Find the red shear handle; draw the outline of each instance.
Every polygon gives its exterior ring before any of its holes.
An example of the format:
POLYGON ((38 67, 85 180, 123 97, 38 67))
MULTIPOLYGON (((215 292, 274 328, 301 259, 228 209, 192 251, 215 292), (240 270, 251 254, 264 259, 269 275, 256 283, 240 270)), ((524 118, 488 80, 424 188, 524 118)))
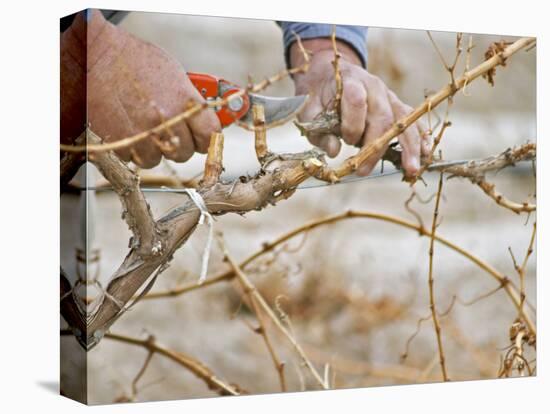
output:
MULTIPOLYGON (((243 89, 231 83, 215 76, 207 74, 189 72, 187 74, 192 83, 206 100, 225 99, 231 95, 241 91, 243 89)), ((245 93, 240 96, 230 100, 226 104, 221 107, 217 108, 216 113, 222 126, 225 127, 230 125, 244 116, 250 108, 249 96, 245 93)))

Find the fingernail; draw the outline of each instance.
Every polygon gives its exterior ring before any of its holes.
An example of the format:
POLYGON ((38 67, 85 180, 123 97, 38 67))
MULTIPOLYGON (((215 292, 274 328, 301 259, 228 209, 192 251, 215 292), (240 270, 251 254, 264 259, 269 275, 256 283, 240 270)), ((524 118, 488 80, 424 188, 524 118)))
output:
POLYGON ((416 174, 420 169, 420 165, 418 157, 412 157, 409 159, 407 171, 410 175, 416 175, 416 174))
POLYGON ((327 153, 329 157, 333 158, 338 154, 340 150, 341 144, 338 138, 334 136, 330 135, 328 135, 323 138, 323 147, 327 153))
POLYGON ((328 146, 327 151, 330 157, 333 157, 337 155, 338 149, 338 143, 334 141, 336 140, 334 138, 330 138, 328 142, 328 146))

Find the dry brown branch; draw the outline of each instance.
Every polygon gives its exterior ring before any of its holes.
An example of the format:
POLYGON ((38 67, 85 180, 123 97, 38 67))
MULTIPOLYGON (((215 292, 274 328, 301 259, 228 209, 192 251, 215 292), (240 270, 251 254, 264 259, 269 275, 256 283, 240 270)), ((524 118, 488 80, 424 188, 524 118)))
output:
POLYGON ((241 395, 240 388, 226 383, 217 377, 209 368, 199 361, 183 353, 171 350, 157 343, 154 337, 150 336, 144 340, 123 335, 108 333, 104 336, 112 340, 142 347, 153 353, 157 353, 166 357, 186 368, 196 376, 204 381, 211 390, 215 391, 221 395, 241 395))
POLYGON ((537 227, 536 222, 534 222, 530 242, 523 261, 519 269, 520 283, 520 300, 521 298, 520 306, 523 310, 523 305, 525 301, 526 297, 525 292, 525 272, 528 260, 532 253, 533 253, 537 227))
MULTIPOLYGON (((292 238, 319 227, 336 223, 343 220, 358 218, 367 218, 380 220, 395 223, 417 231, 422 235, 428 234, 423 225, 412 223, 397 217, 379 213, 355 211, 350 211, 318 219, 298 227, 284 234, 273 241, 264 243, 261 249, 256 252, 240 263, 239 267, 244 268, 263 255, 271 251, 281 244, 286 242, 292 238)), ((149 293, 143 296, 142 300, 151 299, 157 299, 169 297, 174 297, 224 281, 232 280, 235 276, 234 270, 230 269, 219 275, 206 280, 201 286, 194 283, 186 286, 177 287, 166 291, 154 292, 149 293)), ((507 280, 507 278, 489 265, 473 255, 464 257, 471 260, 482 269, 486 271, 498 279, 507 280)), ((436 234, 436 240, 446 245, 450 248, 462 254, 464 250, 457 246, 452 242, 436 234)))
POLYGON ((484 293, 474 297, 474 298, 466 301, 457 296, 454 296, 459 303, 464 306, 469 306, 473 305, 478 302, 491 296, 496 293, 501 289, 503 288, 503 285, 500 285, 495 288, 491 289, 488 291, 484 293))
POLYGON ((438 318, 435 300, 434 287, 433 266, 434 250, 435 234, 439 213, 439 208, 443 183, 443 173, 440 173, 434 211, 430 236, 429 259, 429 268, 428 283, 429 287, 430 309, 435 332, 436 334, 440 365, 442 373, 443 381, 449 381, 446 368, 445 357, 441 336, 441 329, 438 318))
POLYGON ((406 342, 404 351, 400 356, 401 362, 403 362, 408 358, 410 346, 412 342, 420 332, 422 325, 422 323, 431 319, 431 313, 430 315, 417 319, 415 331, 408 337, 406 342))
MULTIPOLYGON (((471 52, 475 46, 474 47, 473 40, 473 36, 471 35, 470 34, 469 39, 468 46, 466 52, 465 65, 464 69, 464 73, 468 72, 470 70, 471 58, 471 52)), ((464 96, 470 96, 468 92, 467 91, 468 82, 465 82, 462 88, 462 92, 464 96)), ((525 50, 527 51, 530 49, 528 48, 525 50)))
POLYGON ((537 147, 536 143, 529 142, 525 144, 509 148, 496 155, 477 160, 472 160, 467 163, 458 165, 441 167, 433 166, 428 169, 431 171, 442 171, 448 174, 452 177, 462 177, 469 178, 484 175, 488 172, 493 171, 498 171, 508 166, 512 166, 521 161, 535 160, 536 156, 536 151, 537 147))
MULTIPOLYGON (((149 287, 158 273, 165 269, 174 252, 191 235, 198 223, 201 213, 192 200, 188 201, 170 211, 163 217, 156 221, 152 220, 147 204, 137 184, 137 180, 131 175, 122 180, 120 178, 132 172, 115 157, 113 153, 99 152, 93 160, 108 179, 120 180, 120 184, 112 185, 122 201, 131 199, 135 201, 127 206, 126 211, 134 211, 143 218, 138 224, 133 217, 126 218, 134 235, 130 252, 105 289, 105 294, 95 313, 89 319, 87 336, 80 341, 89 349, 94 346, 109 327, 126 309, 126 305, 144 283, 152 277, 149 287), (131 190, 127 187, 122 185, 123 181, 136 184, 131 190)), ((264 208, 268 204, 274 204, 308 177, 308 168, 318 169, 317 165, 309 165, 323 155, 316 151, 308 151, 303 153, 289 156, 281 155, 263 165, 266 170, 249 179, 239 180, 232 183, 219 182, 212 186, 200 188, 197 193, 202 198, 210 213, 219 215, 229 212, 243 213, 264 208), (269 170, 270 164, 277 160, 277 169, 269 170)))
MULTIPOLYGON (((497 202, 497 204, 510 210, 517 214, 524 212, 530 213, 536 210, 536 205, 527 202, 519 203, 514 202, 506 198, 496 190, 494 185, 486 181, 485 177, 487 172, 492 171, 497 171, 508 166, 514 166, 518 161, 533 160, 536 158, 536 143, 528 143, 523 145, 507 149, 498 155, 480 160, 473 160, 466 164, 446 167, 442 170, 449 174, 451 178, 456 177, 461 177, 470 179, 473 183, 477 185, 491 198, 497 202)), ((429 168, 430 171, 438 168, 429 168)))
POLYGON ((421 215, 415 210, 411 207, 411 205, 412 201, 416 199, 420 199, 414 188, 411 188, 411 194, 404 204, 405 209, 412 215, 415 217, 419 226, 424 227, 424 224, 421 215))
POLYGON ((518 264, 514 255, 511 248, 509 246, 509 250, 513 263, 514 267, 518 275, 519 280, 520 284, 520 306, 522 309, 526 299, 525 290, 525 272, 527 264, 529 258, 533 252, 536 233, 536 222, 534 222, 529 244, 522 262, 521 265, 518 264))
MULTIPOLYGON (((115 191, 119 196, 123 210, 122 217, 126 222, 133 235, 130 247, 137 249, 140 256, 144 259, 152 255, 158 255, 163 246, 158 238, 158 229, 151 213, 149 204, 140 189, 138 176, 112 152, 93 154, 90 159, 99 170, 105 179, 107 179, 115 191)), ((99 138, 95 136, 89 136, 88 140, 94 142, 98 142, 99 138)))
MULTIPOLYGON (((412 222, 393 216, 381 213, 356 211, 351 210, 346 212, 330 216, 316 220, 298 227, 284 234, 272 242, 264 244, 261 249, 249 257, 240 264, 241 268, 245 267, 259 257, 272 250, 277 246, 298 235, 324 225, 332 224, 344 220, 358 218, 365 218, 379 220, 395 224, 416 231, 421 236, 430 236, 429 231, 422 226, 412 222)), ((436 233, 435 240, 460 254, 486 272, 499 283, 514 304, 517 309, 520 304, 518 290, 510 279, 483 260, 475 255, 436 233)), ((205 281, 203 285, 194 284, 162 292, 150 293, 142 297, 145 299, 154 299, 178 296, 182 294, 224 281, 232 280, 235 276, 235 272, 231 269, 218 276, 205 281)), ((522 316, 526 318, 528 325, 532 332, 536 332, 534 324, 529 316, 522 310, 522 316)))
POLYGON ((154 352, 149 350, 145 360, 142 366, 132 381, 131 386, 131 394, 129 398, 129 401, 134 401, 138 393, 138 389, 137 384, 138 382, 144 374, 148 367, 151 361, 154 354, 154 352))
MULTIPOLYGON (((246 281, 240 276, 244 273, 236 263, 235 267, 231 266, 236 273, 240 283, 244 291, 248 298, 250 308, 255 315, 259 325, 259 328, 253 328, 254 333, 261 335, 271 358, 279 379, 281 391, 286 392, 285 366, 280 360, 277 355, 268 334, 266 325, 263 318, 262 312, 256 299, 251 290, 247 286, 246 281)), ((229 259, 226 259, 231 263, 235 263, 229 259)))
MULTIPOLYGON (((326 166, 323 153, 315 149, 297 154, 272 155, 265 160, 259 173, 250 178, 243 177, 231 183, 218 182, 208 187, 199 187, 193 200, 188 200, 155 221, 152 216, 148 205, 139 187, 137 176, 112 153, 103 151, 107 145, 95 144, 101 151, 90 153, 90 158, 111 183, 123 204, 123 214, 133 234, 130 244, 130 251, 119 268, 109 280, 99 304, 92 314, 84 316, 86 320, 87 332, 81 332, 82 336, 79 341, 88 349, 96 345, 114 321, 127 310, 129 302, 142 287, 142 294, 147 292, 157 277, 168 265, 175 251, 188 239, 204 214, 194 202, 199 196, 210 214, 218 215, 230 212, 242 214, 252 210, 260 210, 292 195, 299 184, 311 176, 332 181, 339 175, 353 171, 347 167, 357 165, 349 159, 335 173, 326 166)), ((379 144, 385 141, 394 130, 400 132, 426 109, 426 104, 418 108, 390 131, 377 140, 379 144)), ((464 75, 461 79, 473 79, 499 63, 493 58, 464 75)), ((522 39, 507 48, 501 53, 506 57, 533 43, 535 39, 522 39)), ((452 93, 445 88, 430 99, 431 104, 437 104, 452 93)), ((368 145, 352 159, 360 160, 370 151, 368 145)), ((265 87, 274 79, 278 79, 283 75, 269 78, 252 89, 265 87)), ((505 288, 509 295, 515 295, 516 291, 508 284, 505 288)), ((96 137, 90 132, 88 139, 97 141, 96 137)))
POLYGON ((339 62, 341 55, 338 51, 336 39, 336 27, 337 26, 333 25, 331 39, 334 55, 334 59, 332 63, 334 70, 334 76, 336 87, 335 95, 334 100, 333 110, 338 116, 340 119, 341 109, 341 102, 343 94, 343 81, 341 72, 339 62))
POLYGON ((297 67, 283 70, 276 74, 263 80, 255 85, 249 85, 245 88, 222 99, 218 99, 202 103, 190 101, 188 107, 182 112, 168 119, 156 126, 150 129, 128 137, 109 143, 97 143, 93 142, 84 144, 68 145, 60 144, 61 151, 72 152, 72 153, 85 152, 91 153, 105 151, 113 151, 133 145, 142 140, 153 137, 171 128, 184 120, 189 118, 201 111, 208 108, 213 108, 226 106, 229 102, 242 96, 247 93, 256 93, 263 90, 272 84, 277 82, 289 76, 299 73, 305 73, 309 68, 309 56, 303 47, 300 38, 296 36, 298 45, 304 56, 304 63, 297 67))
POLYGON ((499 367, 498 377, 508 377, 512 376, 515 370, 521 376, 523 376, 526 369, 529 376, 532 376, 534 372, 524 355, 524 348, 526 344, 536 349, 536 337, 530 333, 524 322, 518 317, 511 326, 509 332, 509 339, 511 344, 502 360, 500 368, 499 367))
MULTIPOLYGON (((502 39, 501 41, 492 43, 489 47, 485 54, 485 58, 488 59, 492 58, 492 57, 500 55, 512 42, 506 42, 502 39)), ((495 86, 494 79, 496 74, 496 70, 494 67, 483 75, 484 80, 485 78, 491 86, 495 86)), ((506 57, 503 56, 501 60, 501 65, 504 66, 506 65, 506 57)))
POLYGON ((222 133, 214 132, 211 137, 205 165, 205 169, 203 178, 199 185, 206 188, 212 186, 218 182, 223 169, 223 157, 224 137, 222 133))
MULTIPOLYGON (((127 309, 126 305, 136 291, 151 275, 154 271, 166 261, 163 251, 165 248, 163 234, 167 230, 159 228, 152 216, 149 205, 139 187, 139 177, 124 164, 111 152, 101 152, 89 157, 110 183, 120 199, 123 210, 122 216, 132 233, 129 245, 131 250, 122 265, 111 279, 101 298, 98 308, 92 310, 90 315, 81 309, 78 315, 71 310, 79 309, 75 302, 74 295, 64 294, 61 308, 62 314, 73 330, 80 344, 88 350, 98 342, 116 318, 127 309), (134 277, 130 279, 123 277, 128 273, 132 273, 134 277)), ((92 134, 88 139, 96 142, 100 139, 92 134)))
MULTIPOLYGON (((442 125, 440 130, 433 143, 430 153, 427 158, 424 162, 417 174, 417 177, 421 177, 424 172, 428 169, 433 162, 435 153, 443 137, 444 133, 449 126, 451 126, 451 122, 448 121, 446 116, 446 118, 442 125)), ((449 103, 448 105, 450 105, 450 101, 449 103)))
MULTIPOLYGON (((173 361, 187 369, 197 377, 202 380, 207 384, 208 388, 216 392, 221 395, 239 395, 243 393, 242 388, 235 385, 231 385, 218 378, 208 367, 201 362, 188 355, 178 351, 174 351, 158 343, 152 335, 145 339, 141 339, 125 335, 110 333, 106 333, 104 337, 111 340, 132 345, 139 346, 145 349, 151 354, 157 353, 173 361)), ((72 334, 70 330, 61 330, 60 334, 63 336, 72 334)))
POLYGON ((254 329, 254 332, 261 335, 271 358, 279 379, 281 389, 282 393, 287 391, 285 373, 285 365, 278 357, 272 344, 267 331, 267 328, 262 316, 261 311, 254 297, 242 283, 241 279, 239 279, 243 288, 248 296, 252 310, 256 316, 259 326, 259 327, 254 329))
MULTIPOLYGON (((239 266, 232 258, 229 254, 225 245, 222 240, 221 245, 225 260, 229 263, 246 292, 252 298, 252 302, 258 304, 282 334, 286 337, 300 357, 305 365, 311 373, 313 377, 323 389, 328 389, 328 384, 326 384, 301 347, 292 334, 281 322, 270 306, 239 266)), ((278 359, 274 358, 274 363, 278 362, 278 359)), ((276 366, 279 367, 280 363, 276 366)))
POLYGON ((267 143, 266 129, 265 120, 265 113, 263 105, 253 105, 252 109, 254 126, 255 128, 255 149, 257 158, 260 162, 262 165, 269 153, 267 143))
POLYGON ((502 51, 471 70, 456 80, 454 84, 445 86, 439 91, 432 95, 408 115, 401 119, 395 124, 379 138, 364 147, 355 155, 347 159, 341 166, 336 169, 336 176, 342 177, 353 172, 361 165, 370 158, 381 151, 394 138, 399 135, 408 127, 428 111, 428 108, 434 108, 443 101, 456 93, 466 82, 470 82, 492 69, 502 64, 504 60, 521 50, 535 43, 537 39, 531 38, 522 38, 507 47, 502 51))
MULTIPOLYGON (((400 358, 402 362, 408 358, 409 350, 410 346, 412 342, 420 332, 423 323, 431 319, 432 319, 432 315, 431 310, 429 315, 419 318, 416 322, 416 328, 414 332, 409 336, 406 342, 404 351, 401 355, 400 358)), ((457 299, 454 295, 447 309, 443 312, 437 312, 437 318, 443 318, 448 316, 452 310, 457 299)))
POLYGON ((536 210, 536 205, 528 202, 527 201, 520 203, 515 202, 506 198, 504 195, 497 191, 494 184, 488 182, 484 179, 480 179, 475 182, 483 191, 499 205, 507 209, 512 211, 517 214, 524 212, 530 213, 536 210))
MULTIPOLYGON (((435 93, 427 97, 425 101, 406 116, 399 120, 379 138, 366 145, 355 155, 345 160, 340 166, 335 169, 335 174, 339 179, 352 173, 369 159, 379 153, 395 138, 422 116, 430 111, 442 102, 452 96, 465 85, 501 65, 510 57, 519 51, 535 44, 536 38, 521 38, 485 61, 464 74, 453 83, 447 85, 435 93)), ((312 123, 298 123, 299 128, 303 135, 317 134, 321 131, 334 132, 339 128, 338 119, 334 116, 321 117, 312 123)))
MULTIPOLYGON (((141 171, 138 172, 140 189, 146 187, 153 188, 165 187, 174 188, 198 188, 199 183, 202 173, 194 177, 187 179, 179 177, 177 175, 170 173, 169 175, 153 174, 145 174, 141 171)), ((64 192, 70 192, 79 194, 85 187, 85 183, 76 182, 65 185, 64 192)), ((102 178, 97 181, 94 189, 101 191, 104 190, 108 190, 112 188, 111 184, 106 179, 102 178)))
POLYGON ((452 64, 447 64, 445 59, 443 55, 432 36, 430 31, 427 31, 428 36, 438 55, 442 63, 445 68, 449 73, 450 77, 451 85, 455 85, 455 77, 454 72, 458 63, 460 56, 462 52, 462 41, 463 33, 457 33, 455 50, 456 50, 455 56, 452 64))

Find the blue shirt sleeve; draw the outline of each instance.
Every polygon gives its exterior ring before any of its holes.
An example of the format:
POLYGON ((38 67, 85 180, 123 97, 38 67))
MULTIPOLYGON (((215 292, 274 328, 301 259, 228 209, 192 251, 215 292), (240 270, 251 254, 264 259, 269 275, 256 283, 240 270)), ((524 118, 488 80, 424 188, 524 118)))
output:
MULTIPOLYGON (((334 25, 328 24, 322 24, 295 22, 277 22, 281 27, 283 31, 283 39, 285 51, 285 58, 288 67, 289 61, 289 50, 292 43, 296 41, 295 32, 302 40, 307 39, 323 37, 331 37, 334 25)), ((336 25, 336 38, 349 44, 355 51, 361 60, 364 68, 366 67, 367 59, 367 49, 366 45, 367 31, 367 27, 360 26, 340 25, 336 25)))

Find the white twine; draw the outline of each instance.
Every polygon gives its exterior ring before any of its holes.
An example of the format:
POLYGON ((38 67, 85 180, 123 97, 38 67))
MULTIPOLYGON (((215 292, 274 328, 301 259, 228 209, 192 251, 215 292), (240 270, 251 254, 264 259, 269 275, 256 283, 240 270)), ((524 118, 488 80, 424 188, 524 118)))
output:
POLYGON ((201 269, 198 284, 200 285, 205 281, 207 274, 209 258, 213 239, 213 217, 209 212, 203 199, 199 192, 192 188, 184 189, 183 190, 190 198, 200 211, 199 224, 208 224, 208 234, 206 243, 203 252, 201 269))

